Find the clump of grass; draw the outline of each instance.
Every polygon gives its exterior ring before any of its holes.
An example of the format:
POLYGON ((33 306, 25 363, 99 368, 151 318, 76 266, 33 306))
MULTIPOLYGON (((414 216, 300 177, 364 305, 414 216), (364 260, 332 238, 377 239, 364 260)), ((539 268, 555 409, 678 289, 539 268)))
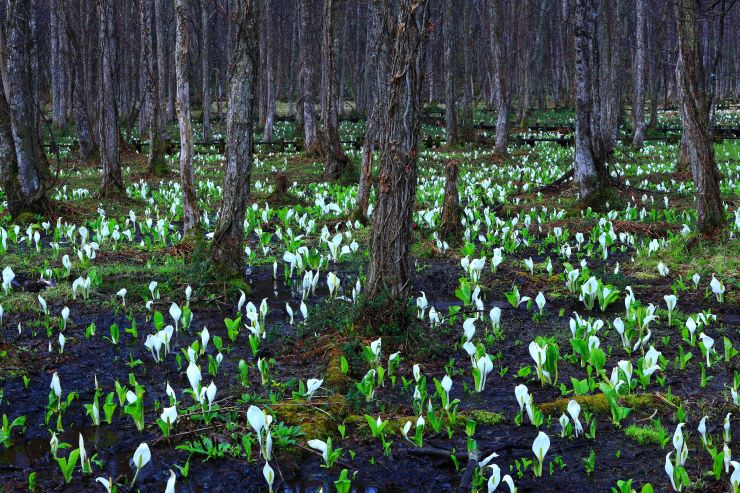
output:
POLYGON ((658 445, 662 448, 667 444, 670 439, 660 420, 653 420, 649 425, 643 426, 633 424, 625 429, 625 435, 637 443, 642 446, 653 445, 658 445))

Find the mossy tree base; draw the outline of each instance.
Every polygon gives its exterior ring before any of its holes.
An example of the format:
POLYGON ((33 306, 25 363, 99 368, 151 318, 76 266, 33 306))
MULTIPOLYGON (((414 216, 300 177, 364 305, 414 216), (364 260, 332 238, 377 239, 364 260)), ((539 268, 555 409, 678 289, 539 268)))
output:
POLYGON ((359 333, 375 336, 396 336, 404 334, 415 324, 415 316, 410 306, 406 300, 400 300, 392 296, 389 290, 384 290, 374 299, 361 298, 352 323, 359 333))

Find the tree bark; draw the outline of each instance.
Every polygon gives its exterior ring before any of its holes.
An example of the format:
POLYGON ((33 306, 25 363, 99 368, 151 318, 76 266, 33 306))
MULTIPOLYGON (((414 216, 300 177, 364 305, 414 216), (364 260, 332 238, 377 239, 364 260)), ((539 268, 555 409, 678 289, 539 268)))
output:
POLYGON ((210 14, 207 0, 201 0, 201 75, 203 83, 202 92, 202 112, 203 138, 205 142, 210 142, 212 134, 211 119, 211 106, 210 47, 210 31, 211 27, 210 18, 210 14))
POLYGON ((46 192, 48 173, 48 165, 43 149, 37 121, 41 116, 40 111, 34 111, 34 104, 38 102, 34 98, 32 72, 32 34, 30 1, 24 0, 8 0, 8 11, 13 14, 9 15, 6 23, 7 33, 7 44, 0 33, 0 64, 3 68, 2 81, 3 89, 0 100, 0 170, 11 216, 16 217, 24 212, 43 213, 49 207, 46 192))
POLYGON ((599 53, 598 57, 597 72, 599 93, 598 97, 601 139, 606 159, 611 159, 617 140, 619 120, 621 115, 622 71, 622 46, 621 39, 624 16, 624 0, 611 0, 599 3, 602 10, 603 21, 597 23, 597 31, 598 41, 596 46, 599 53))
POLYGON ((293 10, 292 20, 290 50, 289 79, 288 98, 289 115, 293 116, 295 113, 294 99, 296 83, 296 53, 297 49, 298 13, 299 8, 297 7, 293 10))
POLYGON ((242 247, 244 239, 244 217, 249 191, 252 162, 253 130, 253 120, 255 116, 256 94, 259 64, 258 55, 259 23, 258 0, 236 0, 236 43, 233 49, 227 91, 228 105, 226 127, 226 157, 222 207, 211 247, 211 256, 214 272, 225 277, 243 277, 245 270, 245 254, 242 247))
POLYGON ((582 203, 586 205, 594 205, 606 188, 609 180, 605 164, 605 156, 600 129, 600 109, 597 103, 599 97, 598 70, 598 49, 595 45, 597 33, 596 19, 597 15, 596 0, 576 0, 575 15, 575 42, 576 100, 575 123, 575 153, 574 174, 579 187, 579 193, 582 203))
POLYGON ((390 0, 383 0, 380 10, 384 23, 391 26, 394 38, 390 53, 386 81, 389 95, 381 100, 379 134, 380 151, 377 205, 374 214, 366 290, 367 299, 376 299, 384 292, 389 303, 406 304, 410 290, 411 266, 409 252, 412 236, 412 218, 416 197, 417 165, 417 151, 420 129, 419 117, 422 106, 422 98, 426 45, 429 34, 428 20, 429 12, 429 0, 399 0, 392 9, 390 0))
POLYGON ((263 140, 267 142, 271 142, 273 138, 273 130, 276 106, 275 67, 276 61, 275 52, 274 25, 272 2, 264 2, 264 21, 265 31, 264 35, 265 39, 265 53, 266 57, 264 65, 266 70, 266 75, 265 79, 266 85, 266 115, 264 127, 263 140))
POLYGON ((381 94, 388 88, 385 82, 387 75, 387 58, 391 36, 388 25, 383 23, 384 17, 380 16, 381 0, 374 0, 368 4, 368 41, 372 40, 366 48, 365 71, 365 78, 370 79, 364 81, 370 102, 370 114, 368 115, 364 140, 357 200, 353 217, 364 223, 367 222, 367 217, 372 184, 372 170, 376 143, 381 94))
POLYGON ((187 21, 190 0, 176 0, 175 6, 176 28, 176 42, 175 63, 177 90, 176 97, 176 108, 180 133, 180 178, 183 197, 182 203, 183 209, 183 223, 184 237, 201 235, 201 228, 196 195, 193 162, 193 149, 190 107, 190 91, 187 70, 189 43, 189 35, 187 21))
POLYGON ((323 0, 323 21, 322 78, 324 82, 324 97, 322 98, 321 111, 322 128, 319 134, 322 150, 325 160, 325 177, 330 180, 336 181, 347 171, 349 160, 341 148, 338 123, 338 76, 336 68, 337 53, 336 38, 336 24, 335 20, 339 0, 323 0))
MULTIPOLYGON (((152 23, 152 0, 140 0, 141 39, 142 53, 144 65, 144 76, 146 92, 145 102, 146 106, 144 113, 148 119, 147 125, 149 137, 148 169, 151 174, 158 175, 166 174, 167 170, 165 139, 161 131, 162 111, 162 102, 159 97, 160 93, 158 77, 155 70, 154 38, 151 31, 152 23)), ((162 42, 161 34, 158 40, 158 44, 162 42)))
POLYGON ((314 106, 315 96, 314 88, 315 80, 314 72, 315 60, 313 53, 311 35, 312 30, 311 15, 312 0, 300 0, 301 19, 299 25, 300 64, 301 68, 301 95, 298 102, 303 105, 304 153, 309 156, 320 155, 321 151, 316 124, 316 118, 314 106))
POLYGON ((73 73, 73 90, 71 94, 72 106, 72 111, 79 147, 78 153, 81 160, 89 159, 98 153, 90 116, 88 112, 90 94, 84 89, 91 84, 87 79, 92 77, 86 69, 85 52, 85 47, 81 42, 81 38, 86 37, 86 27, 82 27, 81 35, 78 35, 73 26, 72 16, 77 14, 71 12, 67 0, 62 0, 63 16, 60 20, 59 28, 65 30, 69 48, 67 55, 67 62, 73 73))
POLYGON ((463 8, 463 27, 461 36, 463 45, 463 62, 464 66, 463 73, 463 97, 461 107, 462 109, 459 122, 459 131, 468 138, 472 135, 474 121, 473 101, 474 97, 473 90, 473 83, 474 77, 473 70, 476 42, 477 38, 474 34, 474 24, 471 18, 471 2, 465 1, 463 8))
POLYGON ((157 80, 156 84, 157 96, 160 107, 157 120, 159 135, 168 138, 167 126, 168 120, 168 115, 164 108, 168 101, 167 92, 167 71, 166 46, 165 0, 152 0, 154 3, 154 8, 156 35, 156 62, 157 80))
POLYGON ((458 162, 454 160, 450 160, 446 164, 445 168, 446 172, 446 178, 443 207, 440 230, 442 236, 446 238, 458 238, 462 230, 461 215, 460 210, 458 188, 458 180, 459 166, 458 162))
POLYGON ((501 154, 506 154, 507 150, 508 130, 508 100, 506 74, 506 66, 504 26, 504 15, 506 4, 503 0, 489 0, 490 15, 492 19, 493 25, 491 31, 491 49, 494 56, 494 68, 495 72, 493 76, 494 82, 497 113, 495 136, 495 151, 501 154))
POLYGON ((678 37, 678 60, 676 68, 676 74, 679 96, 679 107, 683 129, 687 144, 686 149, 689 159, 696 190, 697 228, 701 233, 710 233, 725 226, 726 220, 720 194, 720 176, 716 165, 712 139, 709 127, 709 108, 701 52, 698 37, 698 28, 696 13, 699 7, 696 0, 675 0, 675 7, 678 37))
POLYGON ((99 72, 99 80, 101 112, 98 124, 98 130, 103 172, 100 189, 97 195, 101 197, 124 192, 119 151, 119 134, 118 117, 115 97, 114 72, 112 59, 113 43, 113 21, 114 17, 113 0, 97 0, 100 33, 99 38, 100 63, 99 72))
POLYGON ((453 12, 453 0, 444 0, 444 24, 443 31, 444 65, 445 89, 445 121, 447 146, 455 146, 458 142, 458 132, 455 93, 455 77, 456 69, 454 65, 456 58, 453 47, 455 36, 455 20, 456 12, 453 12))
POLYGON ((645 133, 645 116, 644 112, 645 100, 645 54, 646 50, 645 33, 646 28, 645 23, 645 0, 636 0, 636 45, 634 59, 634 99, 632 111, 633 128, 634 130, 632 144, 636 149, 641 149, 643 145, 645 133))
POLYGON ((64 128, 67 123, 67 82, 66 55, 67 47, 63 16, 60 12, 59 0, 51 0, 49 12, 50 36, 50 78, 52 105, 52 121, 57 127, 64 128))

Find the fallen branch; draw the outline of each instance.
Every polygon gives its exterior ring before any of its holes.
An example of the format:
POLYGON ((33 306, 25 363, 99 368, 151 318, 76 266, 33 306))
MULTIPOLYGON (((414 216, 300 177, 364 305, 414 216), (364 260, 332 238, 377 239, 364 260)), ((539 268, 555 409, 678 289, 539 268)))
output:
POLYGON ((410 455, 449 459, 453 455, 462 460, 468 460, 468 454, 463 452, 458 453, 443 449, 430 447, 421 447, 419 448, 407 448, 403 450, 410 455))
POLYGON ((475 450, 469 454, 467 465, 462 478, 459 485, 457 489, 457 493, 470 493, 475 470, 478 465, 478 461, 479 451, 475 450))

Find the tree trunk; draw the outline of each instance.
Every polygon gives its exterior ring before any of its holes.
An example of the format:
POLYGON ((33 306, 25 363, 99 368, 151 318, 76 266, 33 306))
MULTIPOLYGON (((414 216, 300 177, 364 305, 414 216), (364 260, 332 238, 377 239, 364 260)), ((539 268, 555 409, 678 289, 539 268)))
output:
POLYGON ((74 83, 71 95, 73 116, 79 147, 78 151, 80 159, 84 160, 89 159, 98 153, 93 128, 88 110, 90 94, 85 89, 91 83, 85 79, 91 75, 86 72, 85 53, 84 45, 81 44, 81 37, 86 38, 86 27, 82 28, 82 35, 78 36, 73 26, 72 15, 77 15, 70 11, 67 0, 62 0, 63 16, 60 20, 59 28, 65 30, 69 48, 67 54, 67 64, 73 71, 74 83))
POLYGON ((600 3, 604 20, 597 23, 597 50, 599 51, 597 69, 599 95, 598 99, 600 122, 601 139, 606 159, 611 159, 617 140, 619 120, 621 115, 622 44, 620 38, 623 32, 622 25, 624 17, 624 0, 612 0, 600 3))
POLYGON ((311 35, 312 30, 311 15, 312 0, 300 0, 301 18, 299 28, 299 34, 301 77, 301 94, 299 104, 303 104, 304 151, 307 156, 321 155, 321 147, 319 143, 314 105, 315 97, 314 89, 315 79, 314 75, 315 57, 313 53, 311 35))
POLYGON ((494 82, 497 112, 496 128, 495 133, 495 151, 501 154, 506 154, 507 150, 508 130, 508 102, 506 74, 507 70, 504 41, 505 43, 504 28, 504 15, 506 4, 503 0, 489 0, 490 15, 492 19, 493 25, 491 31, 491 49, 494 56, 494 82))
POLYGON ((645 35, 645 0, 636 0, 636 45, 634 59, 634 99, 632 111, 632 116, 634 133, 632 143, 635 148, 641 149, 643 145, 645 133, 645 117, 644 113, 645 99, 645 54, 646 50, 645 35))
POLYGON ((99 72, 100 104, 100 116, 98 124, 98 130, 103 172, 100 189, 97 195, 101 197, 124 192, 119 151, 119 134, 118 117, 115 96, 115 88, 113 76, 114 71, 112 62, 113 40, 114 35, 112 31, 114 15, 113 0, 97 0, 100 33, 99 38, 100 63, 99 72))
POLYGON ((211 27, 210 18, 210 14, 208 9, 209 3, 205 0, 201 0, 201 75, 203 83, 202 92, 202 112, 203 138, 205 142, 210 142, 212 134, 211 119, 211 94, 210 59, 210 31, 211 27))
POLYGON ((453 239, 458 238, 463 228, 461 221, 461 214, 459 202, 458 183, 459 163, 454 160, 449 160, 446 164, 446 180, 443 206, 440 230, 441 234, 444 238, 449 238, 453 239))
POLYGON ((295 113, 294 99, 296 82, 296 60, 297 42, 298 7, 293 11, 291 32, 290 55, 289 76, 288 99, 289 115, 293 116, 295 113))
POLYGON ((64 28, 63 14, 60 13, 60 7, 58 0, 51 0, 49 12, 50 34, 50 65, 52 108, 52 120, 55 125, 61 128, 65 127, 67 123, 67 75, 65 55, 66 51, 66 31, 64 28))
POLYGON ((475 47, 477 38, 474 34, 474 24, 471 18, 471 2, 465 1, 463 8, 463 26, 460 37, 461 37, 463 53, 463 97, 461 107, 462 110, 459 122, 459 130, 465 137, 470 138, 472 134, 474 121, 473 102, 474 96, 473 91, 474 69, 475 47))
POLYGON ((41 118, 40 111, 34 111, 34 104, 38 102, 34 98, 32 72, 31 8, 28 0, 8 0, 8 11, 13 14, 8 16, 6 24, 7 30, 7 45, 0 34, 0 64, 3 68, 3 89, 0 100, 0 170, 11 216, 16 217, 25 212, 44 213, 48 207, 46 192, 48 173, 48 165, 38 130, 37 119, 41 118))
POLYGON ((233 49, 227 90, 226 157, 223 193, 223 202, 211 249, 211 255, 214 273, 228 278, 243 277, 245 270, 245 254, 242 246, 244 241, 244 217, 249 191, 252 162, 253 130, 253 120, 255 116, 256 96, 259 64, 258 55, 259 23, 258 0, 236 0, 236 24, 237 30, 236 43, 233 49))
POLYGON ((387 97, 380 99, 379 124, 380 167, 377 204, 374 214, 366 290, 367 299, 374 300, 384 292, 389 303, 404 306, 410 291, 411 267, 409 251, 412 240, 412 218, 416 197, 417 165, 417 151, 420 128, 419 116, 421 112, 425 55, 428 33, 429 0, 399 0, 392 9, 390 0, 383 0, 380 10, 384 24, 392 26, 394 37, 386 73, 387 97))
POLYGON ((699 45, 696 13, 699 7, 696 0, 675 0, 678 38, 678 60, 676 68, 676 75, 679 97, 679 107, 683 129, 687 144, 686 149, 690 162, 696 190, 697 224, 698 230, 703 233, 709 233, 723 227, 726 221, 720 194, 720 177, 715 161, 712 138, 709 129, 709 108, 701 52, 699 45))
POLYGON ((168 138, 167 126, 168 120, 165 106, 168 100, 167 93, 167 74, 166 49, 165 0, 153 0, 155 8, 156 46, 156 60, 157 80, 156 84, 157 96, 160 108, 158 114, 157 122, 160 135, 164 138, 168 138))
POLYGON ((453 46, 456 33, 455 30, 455 17, 457 13, 453 11, 453 0, 444 0, 444 24, 443 31, 444 65, 445 89, 445 123, 448 146, 455 146, 458 142, 458 133, 455 95, 455 78, 456 70, 454 63, 458 54, 453 52, 453 46))
POLYGON ((344 11, 341 42, 338 53, 339 67, 339 79, 337 88, 338 92, 337 97, 337 102, 338 114, 340 115, 344 114, 345 108, 345 85, 347 73, 348 57, 349 49, 348 42, 350 22, 350 6, 345 3, 344 6, 344 11))
POLYGON ((338 124, 338 80, 336 66, 337 55, 336 36, 336 25, 335 20, 338 0, 323 0, 323 20, 322 78, 324 82, 324 97, 322 98, 321 111, 322 128, 319 136, 325 161, 325 177, 330 180, 336 181, 347 171, 349 160, 341 148, 338 124))
POLYGON ((175 64, 177 88, 176 99, 176 105, 180 134, 180 177, 183 196, 182 204, 183 208, 183 221, 184 237, 201 235, 200 219, 197 204, 193 163, 193 148, 188 75, 187 70, 189 43, 189 35, 187 21, 190 0, 176 0, 175 8, 176 24, 176 39, 175 64))
MULTIPOLYGON (((152 23, 152 0, 140 0, 141 38, 142 54, 144 66, 144 77, 146 92, 145 102, 146 108, 144 112, 148 119, 149 142, 148 169, 151 174, 158 175, 166 174, 167 169, 165 140, 159 123, 162 119, 162 102, 159 97, 160 92, 158 78, 155 72, 154 38, 151 31, 152 23)), ((158 40, 158 44, 163 41, 161 35, 158 40)))
POLYGON ((579 187, 580 200, 586 205, 595 205, 607 186, 609 179, 605 164, 605 156, 601 139, 599 124, 600 120, 598 100, 599 95, 598 80, 598 49, 595 45, 597 32, 596 18, 597 14, 596 0, 576 0, 575 19, 575 44, 576 98, 575 121, 575 153, 574 174, 579 187))
POLYGON ((365 77, 371 80, 365 80, 364 85, 369 93, 365 96, 370 98, 370 112, 367 121, 362 156, 358 194, 353 217, 364 223, 367 222, 367 216, 372 185, 372 172, 374 156, 376 145, 378 121, 380 108, 379 98, 382 91, 387 89, 385 82, 387 75, 387 58, 389 47, 389 41, 391 34, 387 31, 388 26, 383 24, 379 9, 382 5, 382 0, 375 0, 368 4, 368 40, 374 40, 366 47, 365 72, 365 77))
POLYGON ((266 57, 264 65, 266 70, 266 75, 265 79, 266 85, 266 116, 264 126, 263 140, 267 142, 271 142, 273 138, 273 130, 275 114, 276 97, 275 76, 274 77, 276 59, 275 54, 275 42, 273 28, 274 21, 273 16, 272 2, 264 2, 264 21, 265 31, 264 35, 265 41, 265 53, 266 57))

